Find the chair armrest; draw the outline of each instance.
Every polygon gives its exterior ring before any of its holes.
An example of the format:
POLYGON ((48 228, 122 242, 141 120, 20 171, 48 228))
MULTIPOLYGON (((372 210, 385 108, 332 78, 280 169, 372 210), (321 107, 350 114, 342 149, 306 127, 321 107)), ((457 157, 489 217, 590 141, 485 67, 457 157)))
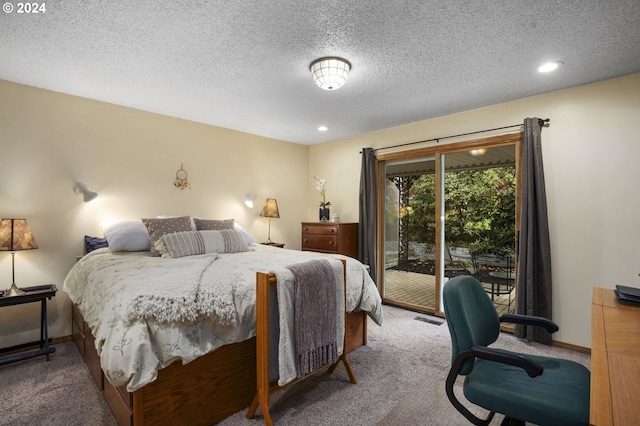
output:
POLYGON ((531 377, 537 377, 543 373, 543 368, 540 364, 528 357, 512 352, 504 350, 490 348, 483 346, 472 346, 470 349, 470 354, 478 358, 510 365, 522 368, 531 377))
POLYGON ((506 322, 520 324, 525 325, 536 326, 545 328, 548 333, 553 333, 559 330, 558 325, 551 321, 545 318, 536 316, 531 316, 516 314, 503 314, 500 318, 500 322, 506 322))

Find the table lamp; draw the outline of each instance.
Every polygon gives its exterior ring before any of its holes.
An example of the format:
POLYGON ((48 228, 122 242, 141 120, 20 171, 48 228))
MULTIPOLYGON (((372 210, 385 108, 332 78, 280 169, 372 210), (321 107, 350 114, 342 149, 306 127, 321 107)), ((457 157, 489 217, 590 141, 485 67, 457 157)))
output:
POLYGON ((269 226, 268 237, 266 243, 272 243, 270 236, 270 222, 272 218, 279 218, 279 212, 276 199, 272 198, 267 198, 260 214, 261 217, 265 217, 269 218, 269 226))
POLYGON ((15 285, 15 267, 14 260, 16 251, 22 250, 37 249, 38 247, 30 229, 26 219, 2 219, 0 222, 0 251, 11 251, 12 257, 12 284, 9 290, 4 292, 3 297, 14 296, 24 294, 24 292, 15 285))

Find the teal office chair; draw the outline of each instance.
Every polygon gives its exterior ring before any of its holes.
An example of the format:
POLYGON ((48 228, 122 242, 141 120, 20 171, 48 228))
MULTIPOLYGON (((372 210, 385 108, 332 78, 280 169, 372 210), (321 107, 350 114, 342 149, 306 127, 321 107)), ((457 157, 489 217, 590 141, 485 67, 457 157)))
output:
POLYGON ((499 318, 497 312, 485 290, 476 278, 469 276, 459 276, 448 280, 443 289, 444 308, 452 342, 452 365, 446 381, 447 396, 456 409, 475 425, 489 425, 496 412, 505 415, 503 425, 530 422, 539 425, 589 425, 590 371, 576 362, 554 358, 521 354, 487 347, 497 340, 500 330, 500 322, 516 323, 544 327, 550 334, 558 330, 557 325, 547 319, 514 314, 505 314, 499 318), (490 411, 485 419, 479 418, 468 410, 454 395, 453 387, 458 375, 464 376, 463 393, 468 401, 490 411))

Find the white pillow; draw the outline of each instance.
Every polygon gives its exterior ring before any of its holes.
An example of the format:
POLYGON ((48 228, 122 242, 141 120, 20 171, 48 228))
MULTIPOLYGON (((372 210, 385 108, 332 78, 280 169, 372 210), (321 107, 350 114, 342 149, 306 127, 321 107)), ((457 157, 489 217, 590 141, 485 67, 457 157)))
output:
POLYGON ((247 244, 249 244, 257 242, 257 241, 253 235, 252 235, 241 227, 237 222, 234 222, 234 229, 237 231, 241 232, 247 244))
POLYGON ((141 220, 130 220, 128 221, 114 221, 104 222, 100 224, 108 243, 109 249, 113 251, 150 251, 150 239, 146 227, 141 220))

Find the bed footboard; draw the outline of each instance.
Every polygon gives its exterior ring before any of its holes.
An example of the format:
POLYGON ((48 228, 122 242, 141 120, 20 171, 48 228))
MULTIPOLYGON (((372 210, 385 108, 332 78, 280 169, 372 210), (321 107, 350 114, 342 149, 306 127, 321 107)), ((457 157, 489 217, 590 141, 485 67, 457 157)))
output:
MULTIPOLYGON (((258 272, 256 278, 256 357, 257 365, 256 370, 257 376, 256 380, 257 386, 255 397, 246 415, 249 419, 253 418, 258 406, 262 411, 262 415, 266 426, 273 426, 269 410, 269 398, 272 394, 314 374, 314 372, 309 373, 305 376, 297 378, 283 386, 278 385, 277 380, 271 378, 272 371, 271 358, 277 359, 277 355, 272 355, 271 351, 279 338, 279 333, 271 331, 278 326, 277 304, 277 293, 276 288, 278 284, 275 274, 258 272)), ((346 343, 347 339, 346 330, 343 342, 343 352, 335 362, 329 366, 328 372, 332 373, 341 361, 344 365, 351 383, 358 384, 347 356, 346 343)), ((342 260, 344 287, 344 296, 346 299, 346 262, 342 260)), ((352 324, 350 332, 357 337, 361 336, 352 324)), ((277 361, 276 368, 272 373, 277 375, 277 361)), ((345 316, 345 329, 347 320, 345 316)))

